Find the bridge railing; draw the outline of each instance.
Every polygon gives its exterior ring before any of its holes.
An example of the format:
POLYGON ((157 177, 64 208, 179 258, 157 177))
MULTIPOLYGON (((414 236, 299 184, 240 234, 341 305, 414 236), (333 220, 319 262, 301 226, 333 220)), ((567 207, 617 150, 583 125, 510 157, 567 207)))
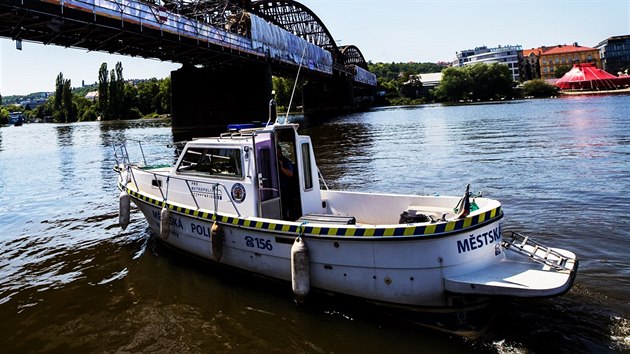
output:
MULTIPOLYGON (((165 8, 136 0, 45 0, 46 2, 59 4, 62 8, 69 8, 108 18, 119 19, 123 22, 138 25, 142 28, 148 28, 169 34, 199 41, 200 45, 204 43, 225 47, 238 51, 262 57, 269 57, 279 61, 307 67, 311 70, 332 74, 335 65, 330 52, 297 36, 250 13, 246 16, 250 22, 248 34, 250 38, 171 12, 165 8)), ((376 80, 369 77, 370 72, 364 73, 355 69, 342 67, 336 69, 355 75, 355 81, 370 84, 376 80)))
POLYGON ((165 8, 133 0, 59 0, 58 2, 61 6, 91 13, 95 15, 119 19, 126 22, 172 34, 226 47, 251 54, 264 56, 264 54, 253 49, 251 39, 211 26, 166 10, 165 8))

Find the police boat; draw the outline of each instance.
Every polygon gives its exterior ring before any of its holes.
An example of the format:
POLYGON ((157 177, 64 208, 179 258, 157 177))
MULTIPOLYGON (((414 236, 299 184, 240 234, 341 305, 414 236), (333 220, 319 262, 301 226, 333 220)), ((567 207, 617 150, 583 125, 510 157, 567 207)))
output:
POLYGON ((570 289, 576 276, 578 260, 575 254, 567 250, 542 245, 527 236, 502 230, 503 212, 499 201, 471 194, 467 186, 463 196, 430 196, 353 192, 328 189, 320 179, 310 137, 298 134, 298 124, 276 123, 263 126, 233 126, 218 137, 194 139, 186 143, 173 166, 147 165, 144 158, 131 162, 125 142, 115 147, 121 227, 126 228, 129 222, 131 200, 140 209, 153 233, 169 246, 207 260, 290 283, 296 300, 304 300, 314 290, 358 298, 408 314, 438 314, 435 321, 423 324, 465 335, 472 331, 462 315, 487 307, 498 297, 547 297, 563 294, 570 289), (453 323, 443 320, 449 314, 455 318, 453 323))

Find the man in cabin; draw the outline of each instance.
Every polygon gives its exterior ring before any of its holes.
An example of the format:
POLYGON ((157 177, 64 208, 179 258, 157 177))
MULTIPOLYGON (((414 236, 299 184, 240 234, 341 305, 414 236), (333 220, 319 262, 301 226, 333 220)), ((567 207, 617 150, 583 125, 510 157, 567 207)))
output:
POLYGON ((280 190, 283 213, 283 220, 289 220, 293 219, 297 216, 292 215, 291 211, 293 203, 292 192, 291 194, 294 174, 294 167, 292 162, 288 158, 284 156, 280 144, 277 144, 276 149, 276 154, 277 156, 280 175, 280 190))

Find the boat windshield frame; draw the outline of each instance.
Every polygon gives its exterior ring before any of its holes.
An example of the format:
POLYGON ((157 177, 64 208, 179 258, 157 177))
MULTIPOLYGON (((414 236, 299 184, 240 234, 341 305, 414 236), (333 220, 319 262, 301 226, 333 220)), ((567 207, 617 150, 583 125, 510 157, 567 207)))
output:
POLYGON ((242 180, 245 178, 243 158, 243 148, 241 145, 235 146, 204 144, 195 144, 186 147, 182 152, 175 168, 175 174, 182 175, 195 176, 213 178, 231 180, 242 180))

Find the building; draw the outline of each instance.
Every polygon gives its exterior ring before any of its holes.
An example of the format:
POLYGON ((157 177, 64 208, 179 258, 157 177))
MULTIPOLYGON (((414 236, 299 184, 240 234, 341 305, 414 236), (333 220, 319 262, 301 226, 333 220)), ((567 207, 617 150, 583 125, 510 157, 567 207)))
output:
POLYGON ((630 66, 630 35, 623 35, 621 36, 615 36, 607 38, 595 46, 599 51, 602 64, 604 70, 610 73, 619 75, 620 74, 630 74, 630 73, 625 72, 630 66))
POLYGON ((86 99, 91 101, 94 102, 98 99, 99 94, 98 91, 89 91, 85 96, 86 99))
POLYGON ((558 45, 541 53, 539 61, 542 79, 555 79, 555 70, 562 66, 567 67, 567 72, 574 64, 585 63, 594 63, 596 67, 601 68, 601 61, 598 49, 589 47, 579 46, 577 42, 576 42, 571 45, 558 45))
POLYGON ((453 66, 458 67, 463 67, 468 60, 469 62, 469 57, 477 54, 486 53, 490 50, 485 46, 481 46, 483 47, 478 47, 474 49, 469 49, 456 52, 456 58, 454 62, 453 61, 453 66))
POLYGON ((537 48, 525 49, 522 52, 522 58, 520 71, 521 73, 521 79, 524 81, 536 79, 541 79, 540 58, 541 54, 555 47, 555 46, 550 47, 548 46, 542 46, 537 48))
POLYGON ((456 53, 457 59, 454 63, 455 65, 460 66, 472 65, 480 63, 501 63, 507 65, 512 75, 514 81, 520 81, 520 65, 522 58, 522 47, 519 45, 508 45, 506 46, 499 46, 494 48, 480 47, 476 48, 473 50, 465 50, 456 53))

